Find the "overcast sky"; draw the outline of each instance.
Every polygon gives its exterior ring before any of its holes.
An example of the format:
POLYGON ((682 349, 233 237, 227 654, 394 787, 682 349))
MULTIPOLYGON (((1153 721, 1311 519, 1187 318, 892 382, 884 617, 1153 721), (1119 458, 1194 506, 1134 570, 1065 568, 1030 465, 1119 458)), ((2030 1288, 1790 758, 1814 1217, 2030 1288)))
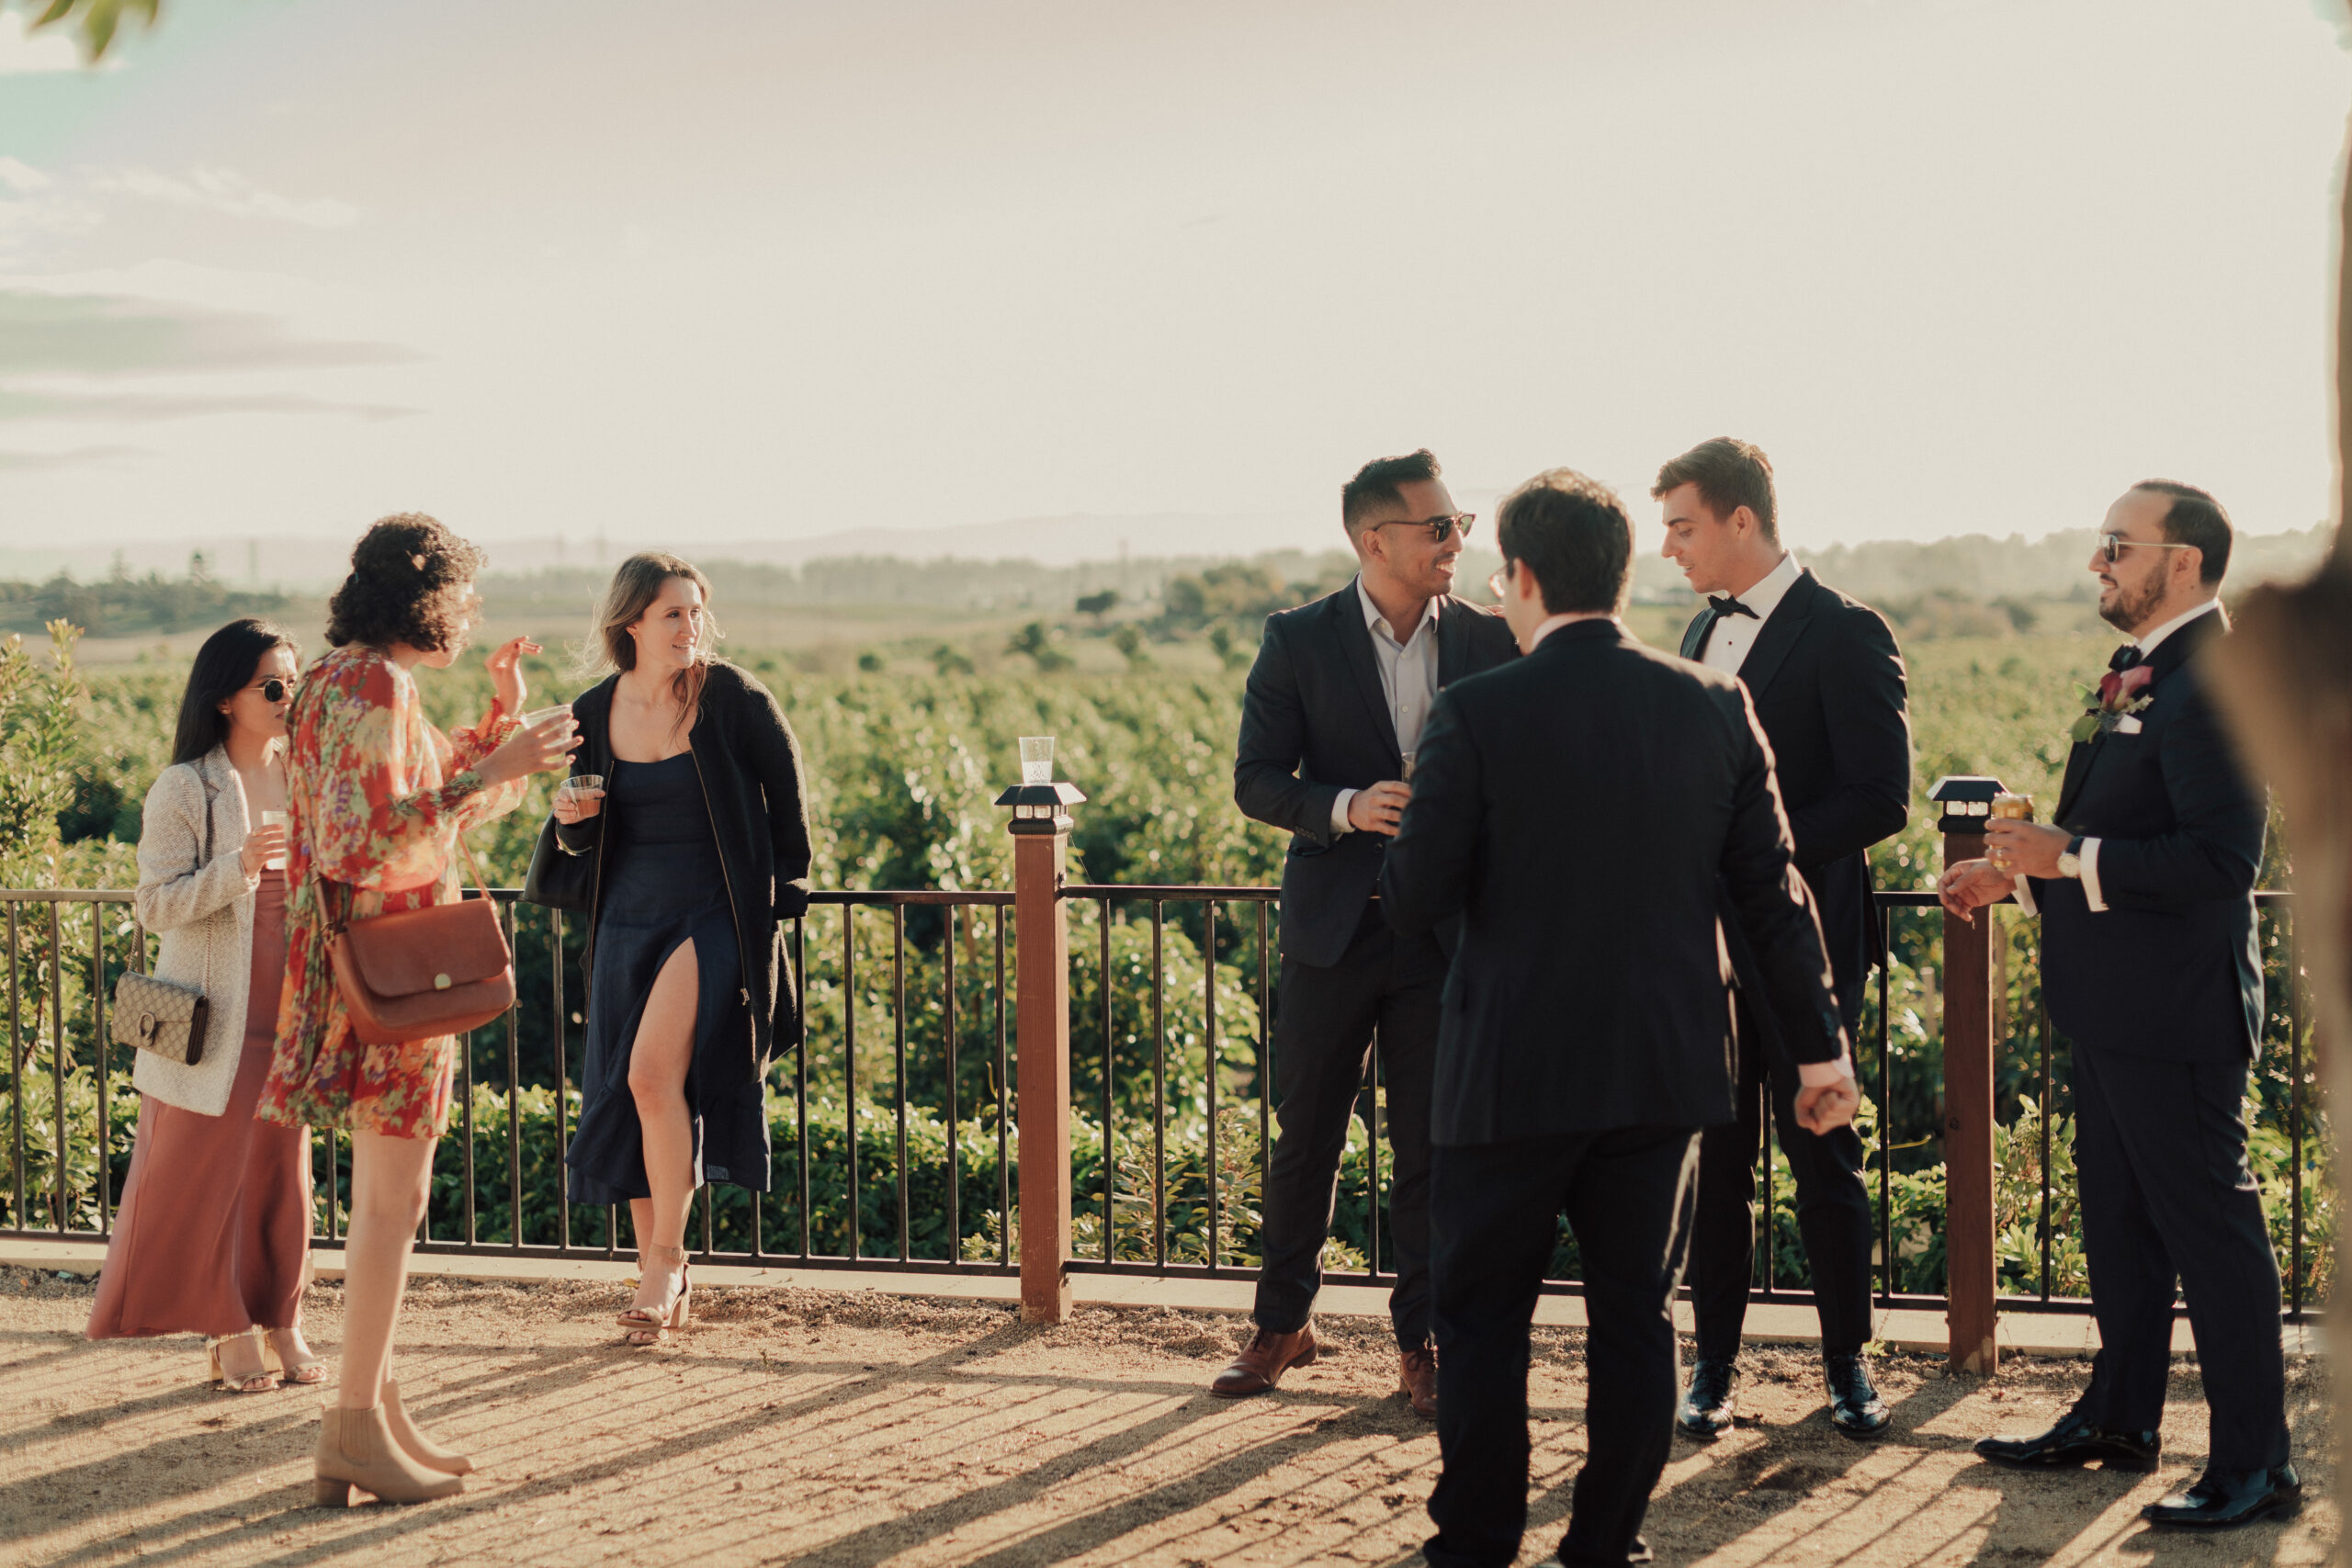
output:
POLYGON ((1340 480, 1364 457, 1430 445, 1469 499, 1565 462, 1622 485, 1647 521, 1646 479, 1662 458, 1717 433, 1758 440, 1777 462, 1789 532, 1801 543, 2086 526, 2129 481, 2156 473, 2212 486, 2251 531, 2309 526, 2330 508, 2329 279, 2348 70, 2328 0, 1544 0, 1524 4, 721 3, 663 6, 588 0, 167 0, 158 30, 127 33, 102 73, 0 12, 0 543, 176 534, 343 536, 381 512, 424 507, 476 538, 605 533, 616 542, 794 536, 1069 513, 1285 513, 1319 539, 1340 480))

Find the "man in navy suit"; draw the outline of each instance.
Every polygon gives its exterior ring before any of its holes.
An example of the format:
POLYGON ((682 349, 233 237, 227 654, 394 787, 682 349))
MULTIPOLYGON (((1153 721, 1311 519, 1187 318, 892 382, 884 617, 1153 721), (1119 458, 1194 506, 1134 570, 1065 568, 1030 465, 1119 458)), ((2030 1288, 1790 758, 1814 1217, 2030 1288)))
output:
POLYGON ((2199 650, 2228 631, 2217 596, 2233 538, 2227 514, 2207 491, 2154 479, 2135 486, 2110 507, 2089 568, 2100 581, 2100 615, 2130 636, 2075 728, 2052 826, 2001 820, 1988 824, 1988 858, 1949 867, 1939 886, 1945 908, 1963 917, 2012 893, 2043 921, 2043 987, 2051 1022, 2071 1042, 2082 1225, 2100 1344, 2089 1387, 2054 1428, 2034 1437, 1980 1440, 1982 1456, 2016 1468, 2105 1464, 2145 1472, 2157 1464, 2177 1282, 2186 1300, 2211 1415, 2210 1458, 2199 1480, 2142 1511, 2157 1524, 2215 1529, 2293 1510, 2301 1499, 2284 1416, 2279 1278, 2248 1155, 2242 1106, 2265 1009, 2252 891, 2263 853, 2267 805, 2239 768, 2195 668, 2199 650))
POLYGON ((1246 815, 1293 833, 1282 877, 1280 987, 1272 1045, 1279 1131, 1266 1175, 1254 1339, 1210 1386, 1224 1398, 1262 1393, 1317 1354, 1310 1321, 1341 1155, 1376 1031, 1386 1096, 1385 1126, 1394 1156, 1389 1227, 1398 1275, 1389 1303, 1400 1356, 1400 1386, 1419 1416, 1434 1417, 1438 1402, 1435 1356, 1430 1348, 1429 1093, 1440 996, 1451 951, 1448 932, 1392 932, 1374 896, 1384 855, 1411 792, 1409 765, 1438 691, 1458 679, 1517 657, 1510 630, 1499 615, 1451 594, 1454 569, 1474 518, 1457 510, 1427 449, 1367 464, 1341 490, 1341 518, 1361 569, 1348 586, 1310 604, 1270 616, 1246 688, 1235 772, 1236 801, 1246 815))
MULTIPOLYGON (((1665 555, 1708 600, 1683 637, 1680 654, 1740 679, 1767 739, 1793 839, 1796 864, 1816 901, 1844 1028, 1857 1037, 1869 971, 1883 956, 1867 851, 1905 826, 1911 789, 1906 671, 1890 627, 1875 611, 1822 583, 1781 544, 1772 469, 1763 451, 1747 442, 1717 437, 1663 465, 1651 493, 1662 506, 1665 555)), ((1697 1357, 1676 1425, 1687 1437, 1712 1440, 1733 1424, 1738 1349, 1753 1267, 1755 1169, 1766 1103, 1772 1105, 1795 1185, 1796 1213, 1821 1326, 1823 1373, 1833 1427, 1849 1438, 1871 1438, 1885 1429, 1890 1415, 1871 1385, 1862 1350, 1871 1335, 1874 1214, 1863 1179, 1864 1147, 1849 1125, 1818 1135, 1799 1125, 1794 1105, 1802 1077, 1736 928, 1726 932, 1739 980, 1736 1118, 1704 1132, 1689 1276, 1694 1304, 1697 1357)))

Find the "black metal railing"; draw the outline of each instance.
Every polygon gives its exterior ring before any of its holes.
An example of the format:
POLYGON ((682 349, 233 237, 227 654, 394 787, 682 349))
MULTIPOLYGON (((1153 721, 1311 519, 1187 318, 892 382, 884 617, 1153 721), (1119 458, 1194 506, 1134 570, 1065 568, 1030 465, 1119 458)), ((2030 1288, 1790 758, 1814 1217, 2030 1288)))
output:
MULTIPOLYGON (((785 933, 808 1039, 770 1070, 771 1126, 788 1140, 764 1195, 706 1187, 698 1197, 698 1260, 794 1267, 1005 1274, 1014 1271, 1017 1031, 1008 953, 1017 942, 1011 892, 827 891, 785 933), (888 961, 873 949, 873 925, 888 917, 888 961)), ((1069 1201, 1081 1227, 1072 1270, 1228 1280, 1253 1276, 1256 1204, 1272 1140, 1278 891, 1239 886, 1070 885, 1060 891, 1082 928, 1070 945, 1069 979, 1093 987, 1071 1010, 1071 1053, 1094 1077, 1072 1094, 1081 1164, 1069 1201), (1196 996, 1170 991, 1170 955, 1200 968, 1196 996)), ((138 1110, 126 1051, 107 1042, 106 1010, 116 976, 149 963, 149 943, 126 891, 0 891, 7 941, 9 1237, 100 1239, 108 1235, 138 1110)), ((578 923, 493 890, 527 990, 506 1016, 465 1039, 456 1063, 455 1105, 419 1247, 424 1252, 514 1257, 618 1257, 628 1247, 617 1209, 564 1201, 562 1160, 576 1098, 578 923)), ((1897 1286, 1896 1182, 1937 1168, 1933 1137, 1900 1143, 1903 1093, 1934 1094, 1924 1055, 1910 1063, 1894 1049, 1893 975, 1879 972, 1858 1064, 1874 1112, 1882 1305, 1934 1308, 1942 1295, 1897 1286)), ((2289 1201, 2287 1316, 2307 1317, 2307 1055, 2289 895, 2264 891, 2257 903, 2283 953, 2289 1201)), ((2038 1281, 2000 1299, 2011 1310, 2080 1310, 2082 1298, 2052 1289, 2052 1124, 2064 1092, 2038 987, 2023 1079, 2038 1112, 2038 1281)), ((1361 1225, 1361 1265, 1326 1271, 1333 1281, 1385 1281, 1380 1055, 1374 1040, 1342 1204, 1361 1225)), ((348 1166, 342 1139, 313 1134, 318 1245, 340 1245, 348 1166)), ((1762 1155, 1758 1300, 1787 1300, 1804 1288, 1776 1263, 1777 1177, 1769 1118, 1762 1155)), ((1932 893, 1880 892, 1877 916, 1892 950, 1904 919, 1934 909, 1932 893)))

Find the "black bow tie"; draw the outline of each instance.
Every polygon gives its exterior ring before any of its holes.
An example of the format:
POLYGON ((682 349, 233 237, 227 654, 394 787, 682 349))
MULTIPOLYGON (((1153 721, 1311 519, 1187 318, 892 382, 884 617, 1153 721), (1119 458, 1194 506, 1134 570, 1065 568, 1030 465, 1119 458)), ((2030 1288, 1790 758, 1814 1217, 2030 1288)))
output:
POLYGON ((2139 645, 2135 642, 2120 647, 2110 658, 2109 669, 2119 673, 2142 662, 2143 657, 2139 645))
POLYGON ((1760 620, 1758 611, 1733 596, 1727 594, 1709 596, 1707 601, 1715 617, 1720 618, 1733 615, 1742 615, 1760 620))

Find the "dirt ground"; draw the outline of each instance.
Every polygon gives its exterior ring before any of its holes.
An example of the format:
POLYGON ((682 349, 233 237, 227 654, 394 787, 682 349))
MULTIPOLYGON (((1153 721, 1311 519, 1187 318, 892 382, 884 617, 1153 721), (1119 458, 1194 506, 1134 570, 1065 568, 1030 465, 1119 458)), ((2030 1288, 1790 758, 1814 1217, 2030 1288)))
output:
MULTIPOLYGON (((1024 1329, 1002 1308, 845 1292, 747 1290, 700 1294, 695 1326, 669 1348, 636 1352, 617 1344, 616 1288, 421 1282, 404 1325, 401 1375, 413 1412, 482 1465, 459 1499, 340 1512, 308 1506, 316 1394, 225 1395, 209 1389, 193 1337, 92 1345, 81 1339, 90 1285, 0 1269, 0 1561, 23 1564, 368 1562, 901 1565, 1417 1563, 1438 1456, 1435 1435, 1395 1393, 1395 1356, 1381 1324, 1331 1317, 1319 1325, 1327 1357, 1270 1397, 1223 1403, 1202 1387, 1242 1337, 1238 1319, 1205 1314, 1087 1308, 1060 1330, 1024 1329)), ((1826 1425, 1810 1350, 1750 1348, 1744 1425, 1712 1448, 1677 1442, 1646 1529, 1662 1564, 2319 1564, 2339 1530, 2320 1362, 2290 1362, 2290 1414, 2312 1502, 2300 1518, 2210 1539, 2149 1531, 2135 1510, 2200 1468, 2206 1421, 2193 1367, 2177 1372, 2161 1472, 2017 1475, 1981 1464, 1967 1447, 1979 1435, 2045 1426, 2086 1376, 2083 1361, 2014 1361, 1995 1383, 1947 1377, 1930 1358, 1881 1358, 1894 1430, 1875 1446, 1842 1440, 1826 1425)), ((1585 1443, 1580 1335, 1542 1330, 1532 1396, 1536 1447, 1526 1564, 1555 1548, 1585 1443)), ((314 1285, 309 1309, 312 1342, 329 1352, 338 1338, 340 1290, 314 1285)))

